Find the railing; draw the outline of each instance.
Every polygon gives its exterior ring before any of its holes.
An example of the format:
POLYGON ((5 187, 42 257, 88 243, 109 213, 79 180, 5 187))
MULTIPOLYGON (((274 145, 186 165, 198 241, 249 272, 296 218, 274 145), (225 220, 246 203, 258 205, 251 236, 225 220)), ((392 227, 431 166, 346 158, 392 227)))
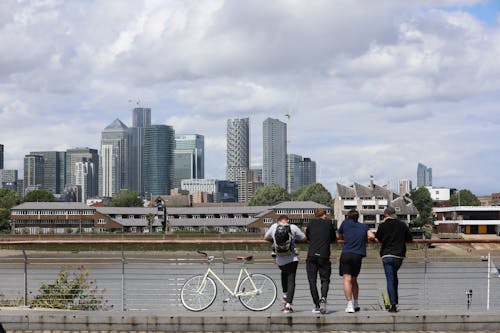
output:
MULTIPOLYGON (((0 250, 0 277, 0 302, 25 306, 52 304, 77 295, 68 307, 93 310, 98 308, 113 311, 159 311, 172 313, 184 312, 179 300, 179 290, 188 277, 202 272, 205 268, 203 258, 193 251, 173 252, 133 252, 121 251, 109 252, 59 253, 18 250, 0 250), (64 290, 43 296, 39 289, 43 284, 53 284, 62 267, 72 274, 88 274, 89 288, 80 288, 82 284, 75 286, 72 294, 64 290)), ((414 240, 416 251, 410 251, 400 271, 400 308, 404 310, 428 309, 433 310, 473 310, 500 309, 500 280, 486 261, 482 261, 489 251, 454 246, 458 244, 487 244, 491 247, 497 247, 498 251, 492 251, 492 263, 500 262, 500 239, 475 239, 471 240, 414 240), (440 245, 432 250, 426 246, 430 243, 440 245)), ((0 246, 17 246, 21 248, 36 245, 58 244, 67 245, 115 245, 119 246, 157 244, 168 246, 186 245, 207 246, 216 244, 221 248, 212 252, 217 258, 213 268, 225 277, 229 284, 235 284, 239 265, 233 257, 245 251, 227 250, 237 245, 260 245, 269 243, 262 240, 165 240, 48 240, 0 241, 0 246)), ((359 279, 362 310, 383 310, 382 294, 385 290, 385 279, 380 261, 373 249, 364 261, 359 279)), ((341 252, 336 250, 332 252, 332 273, 329 303, 331 308, 342 311, 345 305, 340 278, 338 274, 338 258, 341 252)), ((294 304, 297 308, 310 311, 312 305, 302 255, 297 276, 297 286, 294 304)), ((280 274, 269 252, 259 252, 249 268, 251 272, 267 273, 274 280, 281 291, 280 274)), ((242 305, 221 302, 226 296, 220 293, 214 305, 206 311, 243 311, 242 305)), ((270 311, 279 311, 279 299, 270 311)))

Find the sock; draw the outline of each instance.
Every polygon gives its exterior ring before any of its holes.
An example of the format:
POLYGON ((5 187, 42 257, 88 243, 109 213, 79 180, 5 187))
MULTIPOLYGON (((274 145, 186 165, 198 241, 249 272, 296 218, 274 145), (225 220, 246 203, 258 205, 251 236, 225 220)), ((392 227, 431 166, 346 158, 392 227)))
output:
POLYGON ((358 300, 357 299, 353 299, 352 303, 354 308, 359 307, 358 300))

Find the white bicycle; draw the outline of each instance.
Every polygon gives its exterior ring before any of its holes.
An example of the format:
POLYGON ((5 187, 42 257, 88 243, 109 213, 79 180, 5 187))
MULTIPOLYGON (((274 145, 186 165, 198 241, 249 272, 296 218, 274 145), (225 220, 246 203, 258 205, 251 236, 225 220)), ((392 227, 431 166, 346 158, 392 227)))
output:
POLYGON ((267 309, 273 305, 277 296, 277 290, 274 281, 266 275, 262 274, 250 274, 245 265, 252 260, 253 256, 243 257, 236 257, 243 262, 239 274, 234 290, 231 290, 224 282, 211 268, 213 262, 216 257, 210 256, 204 252, 199 251, 197 252, 207 257, 208 268, 205 274, 196 275, 188 279, 182 287, 180 296, 183 306, 187 309, 193 311, 201 311, 213 304, 217 294, 217 288, 214 279, 228 292, 231 298, 238 298, 242 305, 248 309, 255 311, 262 311, 267 309))

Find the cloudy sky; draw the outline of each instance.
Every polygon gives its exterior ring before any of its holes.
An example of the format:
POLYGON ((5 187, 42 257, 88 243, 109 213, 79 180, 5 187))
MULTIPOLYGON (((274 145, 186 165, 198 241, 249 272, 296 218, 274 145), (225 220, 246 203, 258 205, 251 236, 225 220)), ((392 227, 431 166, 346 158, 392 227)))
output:
POLYGON ((23 155, 33 150, 59 150, 79 146, 99 148, 100 131, 117 117, 130 126, 133 100, 152 108, 152 122, 173 125, 177 133, 198 133, 206 136, 206 177, 224 178, 225 172, 225 127, 227 118, 250 116, 251 120, 251 159, 254 166, 262 163, 262 121, 268 116, 285 120, 285 114, 290 113, 291 152, 312 158, 318 162, 318 180, 334 191, 336 183, 366 182, 372 174, 378 183, 395 187, 399 178, 416 179, 416 168, 419 161, 433 168, 434 185, 470 189, 478 195, 500 191, 500 103, 500 1, 431 0, 241 1, 125 1, 121 0, 81 1, 46 0, 34 1, 1 0, 0 7, 0 141, 6 148, 6 168, 22 168, 23 155))

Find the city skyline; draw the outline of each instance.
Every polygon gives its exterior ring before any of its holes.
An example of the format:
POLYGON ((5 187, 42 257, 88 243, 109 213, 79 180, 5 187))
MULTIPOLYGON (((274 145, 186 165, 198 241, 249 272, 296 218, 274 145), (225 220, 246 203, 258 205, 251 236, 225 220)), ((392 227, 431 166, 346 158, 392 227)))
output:
POLYGON ((3 4, 0 29, 0 46, 9 51, 0 56, 2 76, 0 100, 0 143, 5 145, 5 169, 16 169, 23 175, 23 157, 31 151, 62 151, 74 147, 100 147, 99 134, 116 117, 131 125, 130 108, 149 107, 156 111, 151 122, 171 125, 178 133, 199 133, 205 136, 206 178, 225 179, 225 119, 251 116, 250 167, 263 164, 262 139, 257 133, 263 120, 269 116, 286 122, 289 113, 290 152, 312 158, 318 164, 317 179, 334 193, 336 183, 367 182, 372 173, 380 183, 389 183, 395 189, 399 178, 415 178, 415 165, 420 161, 433 166, 433 185, 469 189, 478 194, 497 192, 500 184, 496 167, 500 161, 496 142, 500 131, 498 66, 500 31, 499 2, 470 0, 402 1, 385 0, 374 2, 341 2, 317 1, 313 7, 307 3, 279 1, 264 5, 250 1, 193 3, 177 2, 162 3, 109 1, 93 3, 69 2, 8 2, 3 4), (27 45, 33 52, 25 52, 27 45))

